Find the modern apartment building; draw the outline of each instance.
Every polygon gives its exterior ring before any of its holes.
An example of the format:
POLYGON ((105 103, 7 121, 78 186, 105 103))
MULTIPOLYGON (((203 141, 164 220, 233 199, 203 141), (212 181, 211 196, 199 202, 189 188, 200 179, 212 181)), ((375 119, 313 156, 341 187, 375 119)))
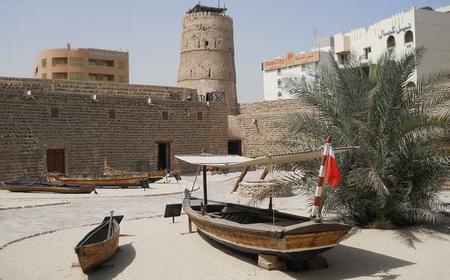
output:
MULTIPOLYGON (((321 65, 330 61, 322 61, 323 57, 331 57, 323 54, 331 52, 338 64, 342 65, 349 61, 351 57, 355 58, 363 69, 368 69, 369 64, 374 63, 385 53, 389 50, 394 51, 397 58, 418 47, 425 47, 425 52, 414 74, 409 81, 415 85, 420 78, 428 74, 440 71, 450 72, 450 6, 434 9, 429 7, 417 8, 413 7, 408 11, 399 13, 375 23, 366 28, 358 28, 346 33, 338 33, 331 36, 314 40, 311 52, 320 54, 318 58, 311 60, 315 63, 321 61, 321 65)), ((283 78, 291 76, 307 75, 299 69, 292 69, 292 65, 287 65, 288 57, 263 62, 264 100, 282 99, 291 97, 283 86, 283 78), (265 67, 274 64, 276 60, 281 67, 265 67)), ((307 62, 302 67, 306 68, 307 62)))
POLYGON ((358 28, 346 33, 339 33, 334 35, 334 44, 333 48, 336 60, 339 64, 343 64, 350 58, 350 54, 359 61, 361 67, 365 67, 372 63, 376 63, 379 58, 388 50, 394 51, 397 59, 414 48, 425 47, 425 52, 416 70, 415 76, 411 77, 411 82, 416 84, 418 79, 428 74, 439 71, 443 71, 450 72, 450 6, 445 7, 434 9, 430 7, 417 8, 413 7, 408 11, 399 13, 370 25, 368 28, 358 28))
POLYGON ((292 97, 286 84, 286 80, 290 78, 300 79, 304 81, 312 83, 318 81, 320 68, 329 64, 331 57, 328 52, 324 52, 316 50, 318 51, 305 52, 297 54, 293 53, 288 53, 285 57, 277 58, 262 62, 261 67, 263 72, 264 92, 264 100, 273 100, 290 98, 292 97))
POLYGON ((49 79, 75 80, 84 81, 99 81, 125 83, 129 83, 129 56, 127 52, 88 48, 71 49, 70 44, 64 49, 47 49, 40 52, 34 69, 34 78, 49 79))

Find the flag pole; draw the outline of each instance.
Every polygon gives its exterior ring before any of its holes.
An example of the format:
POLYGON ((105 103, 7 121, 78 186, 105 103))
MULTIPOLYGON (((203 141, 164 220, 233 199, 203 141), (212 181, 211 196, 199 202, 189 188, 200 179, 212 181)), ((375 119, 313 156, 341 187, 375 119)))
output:
POLYGON ((329 153, 329 150, 331 141, 331 137, 329 136, 325 139, 325 143, 323 146, 323 151, 321 159, 321 164, 317 181, 313 203, 311 218, 316 219, 319 213, 319 211, 323 189, 324 178, 325 174, 325 165, 327 157, 329 153))

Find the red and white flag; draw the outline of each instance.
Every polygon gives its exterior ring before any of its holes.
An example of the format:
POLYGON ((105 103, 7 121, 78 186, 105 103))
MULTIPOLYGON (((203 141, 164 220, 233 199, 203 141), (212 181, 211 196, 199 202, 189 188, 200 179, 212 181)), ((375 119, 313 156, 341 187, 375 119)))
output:
POLYGON ((334 153, 330 145, 328 155, 326 159, 325 180, 326 183, 332 187, 335 188, 340 184, 342 178, 341 175, 334 153))

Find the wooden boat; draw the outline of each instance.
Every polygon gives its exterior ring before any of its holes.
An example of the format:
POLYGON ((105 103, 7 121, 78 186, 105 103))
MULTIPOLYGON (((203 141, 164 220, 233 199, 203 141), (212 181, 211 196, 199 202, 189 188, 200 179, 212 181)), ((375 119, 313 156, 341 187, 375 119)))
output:
POLYGON ((78 257, 79 263, 84 273, 87 274, 92 269, 96 267, 113 256, 118 249, 120 228, 119 225, 124 216, 112 216, 110 217, 105 217, 102 223, 91 231, 76 245, 75 250, 78 257))
POLYGON ((7 181, 2 183, 2 187, 7 190, 13 192, 49 192, 71 194, 83 194, 90 193, 95 190, 95 186, 91 185, 74 185, 61 183, 57 183, 37 181, 27 181, 20 180, 16 181, 7 181))
POLYGON ((47 180, 50 182, 57 182, 69 184, 83 185, 106 186, 137 186, 142 185, 145 183, 150 183, 154 182, 163 178, 162 176, 150 176, 146 174, 142 175, 124 175, 112 176, 90 177, 67 177, 61 174, 49 173, 47 175, 47 180))
POLYGON ((276 255, 285 259, 296 260, 306 259, 314 255, 335 247, 344 238, 351 228, 351 226, 341 224, 317 222, 311 218, 280 212, 272 209, 264 209, 230 203, 215 202, 205 206, 200 204, 200 200, 192 197, 186 197, 183 202, 183 208, 191 221, 196 225, 198 230, 207 237, 234 249, 248 253, 276 255))
MULTIPOLYGON (((176 156, 176 158, 192 164, 203 166, 203 200, 191 197, 189 191, 185 189, 185 197, 183 201, 183 208, 192 223, 196 225, 199 232, 212 239, 234 249, 250 253, 275 255, 290 260, 302 260, 334 247, 344 238, 352 227, 344 224, 323 222, 317 219, 289 214, 270 209, 265 209, 224 202, 208 202, 207 195, 206 171, 208 166, 227 168, 245 167, 256 164, 261 165, 308 160, 322 157, 322 151, 318 150, 309 152, 284 155, 276 155, 254 159, 237 156, 190 155, 182 156, 176 156)), ((349 150, 350 148, 335 149, 336 154, 349 150)))

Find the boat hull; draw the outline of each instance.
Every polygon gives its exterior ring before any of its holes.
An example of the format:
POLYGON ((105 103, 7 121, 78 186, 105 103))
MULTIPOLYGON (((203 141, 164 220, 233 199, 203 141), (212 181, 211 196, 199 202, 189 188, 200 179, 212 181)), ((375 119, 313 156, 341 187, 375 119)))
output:
POLYGON ((13 192, 50 192, 68 194, 86 194, 90 193, 95 190, 95 186, 90 185, 82 186, 66 186, 68 185, 62 186, 53 185, 35 184, 11 184, 5 183, 2 187, 7 190, 13 192))
MULTIPOLYGON (((285 227, 276 227, 266 224, 241 224, 220 219, 216 217, 212 217, 207 214, 203 215, 189 207, 185 202, 185 211, 189 218, 203 235, 230 248, 248 253, 257 254, 265 254, 276 255, 286 259, 296 260, 305 259, 334 247, 343 239, 352 227, 339 224, 326 224, 316 223, 305 217, 297 216, 302 220, 296 225, 292 225, 285 227)), ((248 207, 252 211, 258 211, 258 208, 248 207)), ((278 212, 279 215, 284 213, 278 212)))
POLYGON ((108 226, 108 222, 105 222, 95 228, 89 233, 86 236, 77 246, 75 249, 79 262, 80 266, 85 274, 87 274, 93 269, 97 267, 102 263, 111 258, 116 252, 118 248, 119 242, 119 238, 120 230, 119 223, 114 218, 113 223, 113 231, 111 235, 98 242, 93 242, 89 244, 83 244, 84 242, 88 242, 90 237, 100 231, 105 231, 108 226))
POLYGON ((59 182, 67 184, 85 185, 104 186, 136 186, 141 185, 143 181, 151 182, 155 182, 163 177, 149 177, 145 175, 140 176, 136 175, 130 176, 121 176, 95 177, 79 177, 81 178, 73 177, 66 177, 49 174, 47 177, 49 181, 54 182, 59 182))

